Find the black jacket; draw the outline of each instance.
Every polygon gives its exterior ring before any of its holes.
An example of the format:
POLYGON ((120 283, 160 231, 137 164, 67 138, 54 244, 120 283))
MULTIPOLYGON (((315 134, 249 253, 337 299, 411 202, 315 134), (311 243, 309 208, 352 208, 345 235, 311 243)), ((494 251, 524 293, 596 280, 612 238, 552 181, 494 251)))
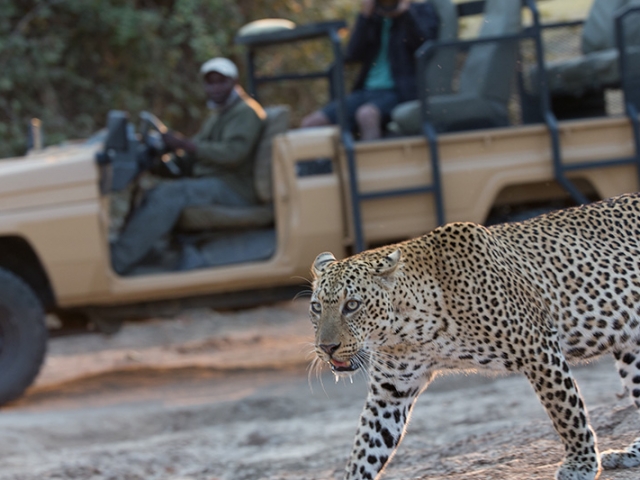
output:
MULTIPOLYGON (((430 3, 412 3, 407 11, 393 20, 389 36, 389 61, 397 93, 401 102, 417 99, 416 66, 414 53, 425 41, 437 38, 439 27, 439 19, 436 11, 430 3)), ((368 72, 380 49, 382 22, 383 18, 375 13, 367 18, 360 14, 357 19, 348 45, 345 57, 345 62, 363 62, 362 68, 353 88, 354 90, 363 89, 368 72)))

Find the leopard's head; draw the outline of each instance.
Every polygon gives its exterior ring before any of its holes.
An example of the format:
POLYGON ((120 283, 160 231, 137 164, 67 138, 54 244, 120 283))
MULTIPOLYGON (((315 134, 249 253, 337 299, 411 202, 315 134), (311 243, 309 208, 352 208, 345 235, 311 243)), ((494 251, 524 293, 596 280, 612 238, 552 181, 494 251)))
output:
POLYGON ((331 253, 326 252, 318 255, 313 265, 314 282, 310 305, 310 318, 315 330, 315 350, 320 360, 328 362, 335 373, 352 372, 362 367, 368 358, 368 353, 378 345, 384 342, 395 314, 392 298, 392 294, 401 261, 401 251, 397 249, 392 251, 388 249, 368 252, 338 262, 331 253))

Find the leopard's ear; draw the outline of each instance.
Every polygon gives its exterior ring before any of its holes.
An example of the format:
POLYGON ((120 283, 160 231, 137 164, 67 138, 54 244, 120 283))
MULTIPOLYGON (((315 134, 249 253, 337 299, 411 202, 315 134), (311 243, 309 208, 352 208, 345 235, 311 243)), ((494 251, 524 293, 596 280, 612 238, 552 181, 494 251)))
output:
POLYGON ((384 277, 388 277, 394 273, 399 265, 402 253, 399 247, 396 250, 382 258, 378 263, 375 268, 375 273, 380 276, 384 277))
POLYGON ((313 264, 313 273, 316 278, 320 276, 328 264, 335 262, 336 260, 335 256, 329 252, 323 252, 317 256, 313 264))

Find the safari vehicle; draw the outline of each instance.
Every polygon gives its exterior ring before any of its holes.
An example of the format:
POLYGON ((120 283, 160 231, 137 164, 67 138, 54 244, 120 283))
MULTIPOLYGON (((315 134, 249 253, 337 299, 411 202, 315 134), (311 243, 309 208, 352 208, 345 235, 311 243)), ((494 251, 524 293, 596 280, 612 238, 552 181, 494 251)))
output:
MULTIPOLYGON (((297 130, 287 127, 288 108, 270 107, 256 162, 256 192, 263 203, 241 209, 206 207, 186 209, 176 228, 177 245, 197 248, 208 260, 207 267, 177 272, 171 260, 175 245, 168 242, 159 256, 125 277, 111 269, 109 242, 116 220, 113 199, 140 183, 141 173, 152 164, 172 165, 161 144, 162 123, 150 114, 142 115, 139 133, 126 112, 110 112, 106 131, 86 141, 30 150, 25 157, 1 160, 0 168, 0 404, 19 397, 37 375, 46 351, 45 311, 64 319, 83 314, 105 330, 116 326, 121 319, 149 315, 157 311, 193 305, 235 306, 286 297, 306 286, 311 263, 322 250, 343 257, 366 248, 420 235, 448 221, 488 223, 511 220, 524 212, 576 204, 637 190, 640 144, 638 113, 640 76, 633 69, 636 44, 629 44, 628 25, 640 8, 610 9, 609 56, 615 64, 602 82, 588 67, 575 66, 589 84, 555 96, 549 87, 544 46, 560 27, 580 28, 578 24, 541 25, 534 1, 492 0, 454 4, 447 0, 432 0, 441 17, 440 39, 427 43, 417 52, 421 99, 396 107, 386 137, 375 141, 357 142, 341 114, 339 126, 297 130), (482 14, 481 30, 474 40, 458 39, 459 18, 482 14), (624 112, 608 116, 604 97, 611 89, 622 93, 624 112), (521 27, 522 11, 528 12, 529 25, 521 27), (588 100, 567 99, 575 91, 588 100)), ((342 106, 345 94, 340 31, 346 26, 340 21, 298 26, 262 21, 238 35, 237 42, 246 46, 250 92, 259 98, 258 89, 264 82, 326 77, 333 95, 342 106), (260 75, 255 63, 263 47, 321 38, 329 41, 336 60, 324 70, 304 74, 260 75)), ((569 69, 581 59, 553 60, 548 67, 569 69)), ((625 0, 595 0, 594 8, 625 4, 625 0)), ((583 38, 593 27, 586 21, 583 38)))

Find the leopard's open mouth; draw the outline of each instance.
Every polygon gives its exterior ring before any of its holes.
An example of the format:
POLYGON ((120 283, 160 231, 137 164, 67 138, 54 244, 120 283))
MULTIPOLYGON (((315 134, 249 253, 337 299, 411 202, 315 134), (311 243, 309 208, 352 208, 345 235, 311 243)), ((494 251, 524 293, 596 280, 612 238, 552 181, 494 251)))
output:
POLYGON ((328 361, 331 367, 334 372, 351 372, 357 370, 359 367, 359 365, 349 360, 345 362, 339 361, 332 358, 328 361))

